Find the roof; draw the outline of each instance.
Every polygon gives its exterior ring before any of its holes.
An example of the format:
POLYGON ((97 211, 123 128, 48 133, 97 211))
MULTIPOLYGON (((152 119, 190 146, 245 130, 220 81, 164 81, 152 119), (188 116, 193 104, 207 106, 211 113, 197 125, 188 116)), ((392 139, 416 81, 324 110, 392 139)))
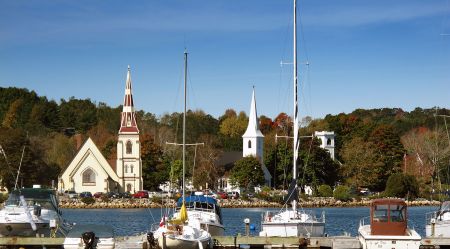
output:
POLYGON ((255 93, 255 89, 253 88, 252 98, 251 102, 251 106, 249 115, 249 119, 248 126, 245 132, 242 137, 264 137, 264 136, 259 129, 259 128, 256 105, 255 93))
POLYGON ((401 199, 387 198, 384 198, 380 199, 376 199, 372 200, 372 205, 378 205, 389 204, 406 205, 405 201, 401 199))
POLYGON ((242 151, 227 151, 229 152, 224 152, 216 161, 215 165, 222 167, 224 167, 226 171, 231 169, 234 165, 234 163, 243 157, 242 151))
MULTIPOLYGON (((185 202, 202 202, 217 205, 217 200, 211 197, 203 196, 198 196, 194 195, 192 196, 186 196, 185 198, 185 202)), ((179 198, 177 202, 177 206, 181 206, 183 200, 182 196, 181 198, 179 198)))

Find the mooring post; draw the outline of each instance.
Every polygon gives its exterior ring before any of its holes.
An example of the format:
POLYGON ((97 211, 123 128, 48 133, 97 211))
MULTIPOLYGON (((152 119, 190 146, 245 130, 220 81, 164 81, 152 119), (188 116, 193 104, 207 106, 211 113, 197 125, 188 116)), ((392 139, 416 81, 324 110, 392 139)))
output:
POLYGON ((244 220, 245 226, 246 235, 248 238, 250 229, 249 227, 250 225, 250 220, 249 218, 245 218, 244 220))

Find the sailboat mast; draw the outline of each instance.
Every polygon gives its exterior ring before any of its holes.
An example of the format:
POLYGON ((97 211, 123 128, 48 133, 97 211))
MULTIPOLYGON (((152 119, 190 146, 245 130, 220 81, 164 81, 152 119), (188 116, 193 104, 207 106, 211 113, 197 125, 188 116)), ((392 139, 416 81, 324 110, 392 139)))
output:
MULTIPOLYGON (((297 81, 298 77, 297 70, 297 26, 296 28, 297 23, 296 4, 296 0, 294 0, 294 19, 293 17, 294 24, 293 29, 294 27, 293 36, 293 69, 294 73, 293 77, 294 81, 294 108, 293 119, 294 117, 293 124, 294 122, 293 135, 294 139, 293 140, 293 179, 295 182, 295 188, 297 188, 297 168, 298 148, 299 144, 298 137, 298 104, 297 81)), ((297 209, 297 201, 293 199, 292 203, 292 207, 294 211, 297 209)))
POLYGON ((182 160, 183 164, 183 172, 182 185, 183 183, 182 189, 183 203, 185 203, 185 159, 186 153, 185 151, 186 143, 185 139, 186 135, 186 109, 187 89, 187 57, 188 53, 185 49, 184 56, 185 67, 184 70, 184 104, 183 123, 183 137, 182 152, 183 156, 182 160))

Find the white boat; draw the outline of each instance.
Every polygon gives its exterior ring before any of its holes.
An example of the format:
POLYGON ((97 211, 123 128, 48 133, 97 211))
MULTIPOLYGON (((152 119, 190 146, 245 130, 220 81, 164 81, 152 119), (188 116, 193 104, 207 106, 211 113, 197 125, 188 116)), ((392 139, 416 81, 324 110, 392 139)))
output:
POLYGON ((184 102, 183 125, 183 143, 181 144, 183 149, 183 157, 182 155, 183 169, 182 190, 181 205, 178 211, 172 217, 167 219, 164 215, 159 225, 159 228, 149 233, 147 237, 150 244, 153 245, 157 244, 160 248, 175 249, 205 248, 211 245, 212 239, 210 233, 202 228, 199 219, 190 218, 189 213, 186 207, 185 185, 186 151, 186 107, 187 63, 187 51, 184 54, 185 63, 184 78, 184 102))
POLYGON ((308 211, 301 209, 297 209, 298 190, 297 189, 297 165, 299 145, 299 138, 298 134, 299 128, 298 105, 297 86, 297 38, 296 15, 296 0, 294 0, 294 40, 293 44, 294 58, 294 78, 293 76, 294 82, 294 131, 293 148, 294 153, 293 160, 293 179, 289 188, 288 198, 284 201, 288 202, 291 201, 292 207, 292 211, 287 208, 275 214, 270 212, 263 213, 260 236, 275 236, 286 237, 295 236, 320 237, 325 235, 325 218, 324 214, 320 217, 315 216, 312 211, 308 211))
MULTIPOLYGON (((198 220, 201 228, 209 232, 213 236, 223 236, 225 231, 222 221, 222 217, 220 205, 218 203, 214 198, 208 196, 190 195, 192 196, 187 196, 185 200, 188 218, 188 220, 198 220)), ((177 207, 176 211, 175 216, 178 216, 182 206, 183 200, 181 197, 177 202, 177 207)))
POLYGON ((61 237, 66 235, 71 226, 70 224, 66 223, 61 216, 61 212, 58 206, 58 201, 54 191, 49 189, 35 188, 24 188, 22 189, 16 189, 11 192, 4 206, 0 211, 0 237, 17 236, 61 237))
POLYGON ((378 199, 372 201, 370 208, 370 217, 362 218, 358 231, 359 235, 359 239, 363 249, 419 249, 421 242, 421 236, 413 229, 407 227, 407 205, 403 200, 395 199, 378 199), (370 222, 365 221, 370 218, 370 222))
POLYGON ((63 249, 82 249, 86 248, 107 249, 115 249, 115 238, 114 234, 113 229, 107 226, 92 224, 87 224, 85 225, 77 225, 72 228, 65 238, 63 245, 63 249))
POLYGON ((444 201, 440 207, 437 211, 426 214, 426 237, 443 237, 450 238, 450 201, 444 201))

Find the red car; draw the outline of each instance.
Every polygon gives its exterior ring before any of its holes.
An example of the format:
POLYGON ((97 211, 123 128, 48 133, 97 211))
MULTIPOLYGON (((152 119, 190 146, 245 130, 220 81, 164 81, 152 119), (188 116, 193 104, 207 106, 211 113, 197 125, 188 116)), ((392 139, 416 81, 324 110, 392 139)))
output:
POLYGON ((131 196, 134 198, 149 198, 149 195, 147 191, 139 191, 135 193, 131 196))
POLYGON ((220 196, 221 199, 228 199, 228 194, 225 192, 217 192, 217 195, 220 196))

